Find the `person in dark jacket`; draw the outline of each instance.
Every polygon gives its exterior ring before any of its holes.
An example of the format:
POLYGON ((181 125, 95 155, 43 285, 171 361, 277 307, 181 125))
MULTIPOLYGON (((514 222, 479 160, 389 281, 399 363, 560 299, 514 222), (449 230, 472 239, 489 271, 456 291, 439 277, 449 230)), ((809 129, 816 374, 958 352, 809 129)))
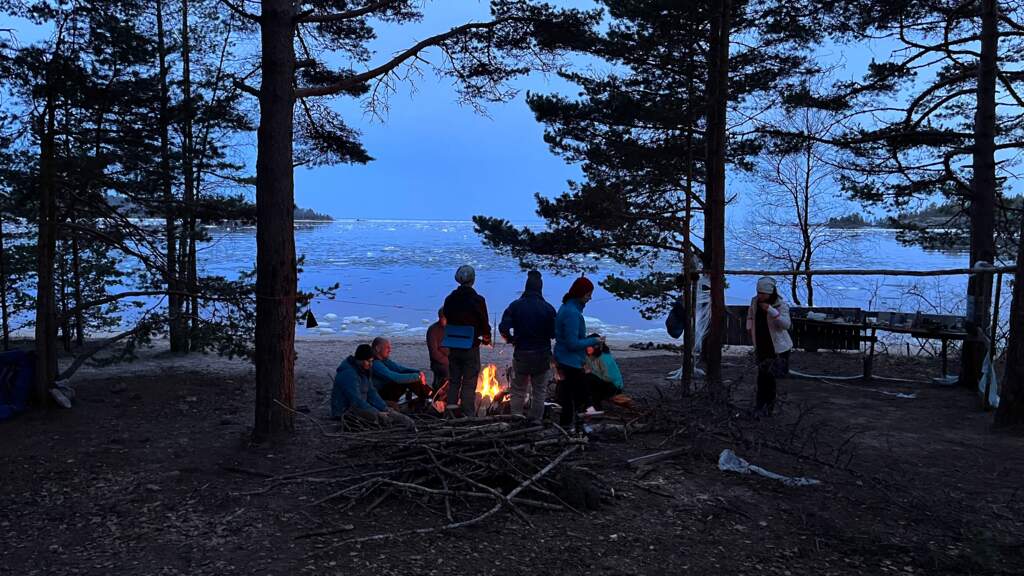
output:
POLYGON ((412 420, 406 416, 391 410, 377 392, 372 382, 372 366, 374 362, 373 352, 370 345, 360 344, 354 354, 346 358, 337 369, 331 396, 331 418, 338 418, 350 414, 364 420, 385 425, 401 425, 407 427, 414 427, 412 420))
POLYGON ((577 412, 585 410, 589 402, 588 388, 584 371, 587 347, 604 344, 604 337, 598 336, 588 337, 584 318, 582 312, 587 302, 591 300, 594 286, 590 280, 581 276, 573 282, 568 293, 563 298, 563 303, 557 314, 555 322, 555 340, 554 355, 559 370, 563 377, 559 392, 559 402, 562 408, 560 422, 564 427, 574 423, 578 426, 583 423, 576 420, 577 412))
POLYGON ((525 415, 532 421, 539 422, 543 416, 551 357, 551 341, 554 337, 555 309, 543 298, 542 291, 543 282, 540 272, 533 270, 528 273, 525 289, 521 297, 510 304, 504 312, 499 327, 499 332, 506 341, 514 345, 513 357, 515 376, 511 389, 511 413, 525 415), (529 414, 523 414, 528 387, 531 399, 529 414))
POLYGON ((430 360, 430 367, 433 374, 432 387, 435 391, 441 389, 449 377, 449 350, 441 345, 444 337, 444 329, 447 323, 443 309, 438 309, 438 321, 432 324, 427 330, 426 339, 430 360))
POLYGON ((432 391, 427 387, 424 373, 416 369, 404 366, 390 359, 392 344, 387 338, 377 337, 372 341, 372 350, 374 358, 372 369, 373 382, 382 399, 388 402, 398 402, 405 393, 411 391, 417 395, 421 401, 429 401, 432 391))
POLYGON ((447 320, 447 330, 451 331, 458 326, 473 333, 461 348, 449 345, 449 383, 446 410, 451 415, 456 414, 456 405, 464 416, 475 416, 476 390, 476 383, 480 368, 479 345, 491 345, 491 331, 485 299, 472 288, 475 282, 475 271, 470 265, 463 265, 456 272, 455 278, 459 285, 445 300, 442 312, 447 320))

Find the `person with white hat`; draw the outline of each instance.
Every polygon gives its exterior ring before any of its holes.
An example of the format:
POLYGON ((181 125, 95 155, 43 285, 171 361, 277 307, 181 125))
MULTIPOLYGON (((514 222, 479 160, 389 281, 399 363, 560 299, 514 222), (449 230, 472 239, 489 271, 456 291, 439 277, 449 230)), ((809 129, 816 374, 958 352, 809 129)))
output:
POLYGON ((447 320, 442 345, 449 349, 449 380, 446 409, 449 415, 475 416, 476 379, 481 369, 479 345, 491 345, 492 333, 485 299, 474 290, 475 272, 472 266, 464 265, 457 269, 455 279, 459 285, 444 301, 442 313, 447 320))
POLYGON ((768 416, 772 414, 776 400, 777 386, 776 378, 788 373, 789 354, 794 345, 788 332, 791 322, 788 304, 778 294, 775 280, 770 277, 762 277, 757 282, 757 294, 752 300, 747 313, 746 326, 754 345, 758 368, 755 414, 768 416))

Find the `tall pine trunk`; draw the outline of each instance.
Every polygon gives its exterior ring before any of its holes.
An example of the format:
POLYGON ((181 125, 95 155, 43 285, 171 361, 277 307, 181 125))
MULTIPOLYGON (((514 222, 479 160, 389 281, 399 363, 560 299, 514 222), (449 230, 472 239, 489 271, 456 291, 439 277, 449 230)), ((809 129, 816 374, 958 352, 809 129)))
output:
POLYGON ((58 243, 60 249, 58 258, 59 264, 58 272, 59 282, 59 294, 60 341, 64 351, 70 353, 72 349, 72 321, 69 317, 68 313, 69 309, 69 295, 70 285, 73 281, 68 264, 68 241, 64 240, 58 243))
POLYGON ((1007 426, 1024 424, 1024 218, 1022 219, 1017 251, 1016 264, 1009 320, 1009 338, 1005 354, 1006 362, 1005 371, 1000 386, 1000 401, 995 417, 995 426, 1007 426))
POLYGON ((707 365, 707 378, 709 385, 721 384, 722 378, 721 364, 725 325, 724 275, 725 261, 725 192, 726 182, 725 165, 727 121, 730 27, 732 0, 719 0, 710 28, 707 127, 706 137, 707 149, 706 167, 707 173, 705 208, 705 268, 710 274, 711 300, 709 329, 704 345, 704 353, 707 365))
POLYGON ((159 110, 158 115, 160 155, 160 182, 165 208, 166 269, 164 275, 168 291, 168 316, 169 344, 172 352, 179 353, 187 351, 187 326, 184 321, 182 296, 176 293, 181 291, 177 263, 177 236, 176 213, 172 184, 170 149, 169 84, 169 72, 167 62, 167 44, 163 17, 164 5, 163 0, 157 0, 156 5, 157 45, 159 72, 159 110))
POLYGON ((183 106, 182 141, 183 199, 186 210, 186 235, 187 240, 185 264, 185 283, 190 294, 189 321, 183 323, 183 330, 188 330, 188 346, 194 348, 195 335, 198 328, 199 307, 197 278, 197 227, 195 208, 197 200, 193 130, 195 118, 191 78, 190 7, 190 0, 182 0, 181 30, 182 76, 183 106))
POLYGON ((295 305, 297 276, 294 238, 293 127, 295 54, 293 45, 296 13, 295 4, 290 0, 263 0, 261 21, 262 79, 259 98, 260 108, 256 180, 257 234, 256 324, 255 343, 256 383, 255 437, 260 438, 294 427, 291 409, 294 402, 294 369, 295 305))
MULTIPOLYGON (((970 245, 970 263, 973 268, 978 262, 995 263, 996 249, 994 234, 996 186, 995 142, 996 128, 996 98, 998 31, 998 4, 996 0, 981 0, 981 55, 979 62, 970 206, 969 211, 971 228, 970 245)), ((976 274, 971 276, 968 283, 966 328, 970 337, 964 344, 961 362, 960 384, 972 388, 977 387, 987 349, 982 336, 989 333, 992 274, 976 274)))
POLYGON ((85 324, 84 309, 81 307, 85 301, 82 284, 82 276, 80 248, 79 238, 77 233, 73 233, 71 239, 73 288, 74 292, 73 296, 75 305, 74 322, 74 337, 76 346, 80 347, 84 346, 85 324))
POLYGON ((48 405, 49 389, 57 374, 57 326, 54 276, 56 245, 56 177, 55 154, 55 124, 56 104, 52 86, 53 78, 47 78, 48 92, 41 125, 39 176, 39 203, 37 245, 37 280, 35 338, 36 371, 32 397, 37 406, 48 405))
POLYGON ((6 263, 6 254, 2 212, 0 212, 0 330, 2 330, 2 349, 5 351, 9 350, 10 345, 9 340, 10 333, 9 328, 8 286, 6 263))
MULTIPOLYGON (((694 348, 694 334, 695 300, 693 276, 692 212, 693 199, 694 164, 695 156, 693 148, 695 116, 694 111, 694 98, 693 79, 691 74, 687 92, 687 101, 689 109, 687 129, 687 169, 686 174, 683 236, 684 240, 683 293, 686 312, 685 316, 682 370, 680 382, 683 395, 688 394, 693 386, 694 362, 693 356, 694 348)), ((692 71, 692 58, 689 67, 692 71)))

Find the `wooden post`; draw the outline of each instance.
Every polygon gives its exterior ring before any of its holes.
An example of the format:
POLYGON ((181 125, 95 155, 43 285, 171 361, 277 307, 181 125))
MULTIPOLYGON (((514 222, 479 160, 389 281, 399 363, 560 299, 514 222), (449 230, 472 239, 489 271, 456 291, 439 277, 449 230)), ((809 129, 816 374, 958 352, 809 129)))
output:
POLYGON ((869 346, 869 351, 864 361, 863 378, 865 382, 871 381, 873 376, 873 360, 875 349, 875 344, 877 328, 872 325, 869 346))

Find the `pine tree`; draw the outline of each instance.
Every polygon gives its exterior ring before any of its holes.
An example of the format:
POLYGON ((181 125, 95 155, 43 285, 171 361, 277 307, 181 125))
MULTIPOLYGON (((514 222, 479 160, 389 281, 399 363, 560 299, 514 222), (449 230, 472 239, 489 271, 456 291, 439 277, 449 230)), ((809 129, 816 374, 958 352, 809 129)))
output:
POLYGON ((399 24, 419 19, 418 3, 412 0, 369 1, 357 4, 348 0, 317 1, 261 0, 259 15, 249 12, 246 2, 224 1, 235 17, 260 33, 260 86, 245 89, 259 99, 260 118, 257 136, 256 194, 257 214, 256 331, 255 340, 257 394, 254 432, 257 438, 291 428, 294 396, 294 343, 297 265, 294 242, 294 193, 293 170, 296 165, 370 161, 368 154, 358 141, 358 134, 324 104, 327 96, 367 96, 371 107, 378 106, 396 82, 403 79, 425 49, 437 47, 444 61, 437 69, 457 80, 461 96, 468 101, 500 101, 511 95, 502 82, 523 70, 523 63, 532 60, 566 28, 579 25, 588 16, 577 11, 558 12, 545 5, 533 6, 523 1, 493 0, 491 21, 466 23, 418 42, 393 57, 363 70, 329 68, 317 46, 329 46, 358 66, 372 60, 366 44, 374 35, 373 22, 399 24))
POLYGON ((744 168, 761 143, 743 136, 742 122, 729 122, 729 115, 744 108, 756 95, 776 91, 808 65, 802 49, 814 36, 815 10, 799 10, 789 4, 719 1, 686 3, 603 0, 611 21, 596 26, 575 46, 579 51, 610 63, 614 72, 595 76, 582 73, 564 73, 564 77, 580 86, 582 95, 578 101, 559 96, 532 96, 529 102, 539 121, 547 125, 545 138, 555 152, 582 166, 586 182, 570 182, 568 192, 552 200, 538 196, 538 214, 547 221, 545 232, 516 228, 502 219, 475 217, 477 228, 489 245, 529 261, 534 253, 559 268, 584 256, 609 259, 644 271, 640 278, 606 278, 602 285, 622 297, 640 299, 643 313, 651 315, 663 309, 687 283, 684 274, 664 270, 685 268, 687 243, 684 232, 689 223, 687 198, 704 217, 703 249, 699 253, 713 285, 710 330, 704 346, 710 381, 719 381, 724 305, 726 163, 744 168), (743 44, 730 42, 732 37, 743 37, 743 44))
MULTIPOLYGON (((867 35, 889 37, 903 46, 889 62, 873 62, 864 81, 839 85, 828 98, 809 97, 810 102, 851 115, 851 132, 836 142, 855 152, 862 174, 848 177, 845 186, 854 198, 899 209, 919 199, 943 196, 962 208, 965 217, 951 222, 964 224, 964 236, 969 238, 971 267, 980 262, 997 263, 1005 259, 998 246, 1016 246, 1015 239, 997 243, 996 231, 1006 229, 1011 237, 1017 227, 1015 214, 1002 195, 997 157, 1020 147, 1020 131, 1024 124, 1024 100, 1020 99, 1022 74, 1016 67, 1024 29, 1024 13, 1017 4, 987 0, 952 3, 935 0, 903 0, 899 2, 843 1, 840 20, 847 24, 857 42, 867 35), (970 157, 970 169, 962 165, 970 157)), ((991 274, 974 274, 969 281, 967 291, 967 329, 971 336, 964 344, 960 380, 964 386, 976 387, 987 348, 985 337, 989 332, 992 284, 991 274)), ((936 239, 925 230, 912 230, 925 243, 936 239)))

